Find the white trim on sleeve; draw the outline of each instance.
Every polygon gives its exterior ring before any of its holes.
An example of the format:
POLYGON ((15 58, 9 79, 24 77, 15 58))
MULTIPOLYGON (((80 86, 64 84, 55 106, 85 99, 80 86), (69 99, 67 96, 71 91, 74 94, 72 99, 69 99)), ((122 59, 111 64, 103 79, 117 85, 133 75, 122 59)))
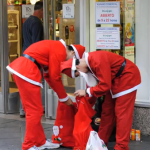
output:
POLYGON ((110 90, 112 97, 112 98, 116 98, 127 94, 132 92, 138 89, 141 85, 142 84, 140 84, 136 86, 127 90, 120 92, 114 95, 113 94, 111 90, 110 90))
POLYGON ((90 88, 87 88, 87 92, 90 98, 91 97, 92 97, 91 93, 90 92, 90 88))
POLYGON ((70 47, 71 45, 74 50, 75 54, 75 55, 77 59, 80 59, 80 57, 77 50, 74 45, 71 44, 70 47))
POLYGON ((64 40, 62 39, 58 40, 65 46, 66 49, 66 44, 64 40))
POLYGON ((30 83, 41 87, 42 89, 43 87, 43 85, 39 82, 37 82, 26 77, 22 75, 14 70, 9 66, 7 66, 6 69, 12 74, 14 74, 26 81, 30 83))
POLYGON ((65 102, 69 99, 68 95, 66 98, 60 99, 59 98, 60 102, 65 102))

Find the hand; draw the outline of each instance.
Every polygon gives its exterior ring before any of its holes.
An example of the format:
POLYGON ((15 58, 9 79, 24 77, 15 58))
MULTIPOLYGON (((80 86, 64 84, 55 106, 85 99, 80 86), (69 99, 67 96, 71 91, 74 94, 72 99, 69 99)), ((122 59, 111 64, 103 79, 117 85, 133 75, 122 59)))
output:
POLYGON ((84 96, 85 98, 86 94, 86 91, 84 90, 79 90, 75 92, 74 95, 77 96, 81 97, 84 96))
POLYGON ((64 102, 66 105, 71 106, 73 105, 73 103, 71 99, 69 98, 68 100, 64 102))

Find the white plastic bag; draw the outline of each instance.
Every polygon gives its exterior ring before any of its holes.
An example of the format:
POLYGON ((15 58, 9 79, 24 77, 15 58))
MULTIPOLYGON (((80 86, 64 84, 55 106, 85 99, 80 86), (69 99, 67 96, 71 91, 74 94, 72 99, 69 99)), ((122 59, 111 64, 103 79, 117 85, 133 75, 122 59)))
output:
POLYGON ((91 131, 90 134, 86 147, 86 150, 108 150, 104 142, 102 142, 104 141, 100 139, 97 132, 93 131, 91 131))

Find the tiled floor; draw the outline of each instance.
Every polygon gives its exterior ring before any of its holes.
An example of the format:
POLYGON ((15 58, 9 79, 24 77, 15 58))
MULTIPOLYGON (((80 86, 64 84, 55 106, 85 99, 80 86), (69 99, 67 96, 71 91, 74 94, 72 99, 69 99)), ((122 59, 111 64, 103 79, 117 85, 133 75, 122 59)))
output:
MULTIPOLYGON (((23 142, 25 130, 25 123, 24 119, 21 119, 17 116, 19 115, 6 115, 0 114, 0 150, 21 150, 21 143, 23 142), (12 118, 14 119, 11 119, 12 118)), ((130 150, 150 150, 150 137, 142 136, 142 141, 140 142, 130 142, 129 147, 130 145, 130 150)), ((48 121, 43 119, 42 122, 44 123, 42 124, 47 138, 51 138, 52 134, 52 128, 54 121, 48 121)), ((108 148, 109 150, 113 150, 114 142, 110 142, 108 148)), ((59 150, 70 150, 72 149, 63 148, 59 148, 59 150)))

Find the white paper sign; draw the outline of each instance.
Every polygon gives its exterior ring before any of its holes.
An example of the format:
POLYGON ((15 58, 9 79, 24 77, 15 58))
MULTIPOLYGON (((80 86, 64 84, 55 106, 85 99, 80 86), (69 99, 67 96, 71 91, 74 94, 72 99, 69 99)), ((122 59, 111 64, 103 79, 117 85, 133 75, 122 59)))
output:
POLYGON ((22 5, 22 18, 27 18, 32 15, 33 15, 34 11, 34 5, 22 5))
POLYGON ((63 4, 63 18, 74 18, 74 4, 63 4))
POLYGON ((96 49, 120 49, 120 28, 118 27, 100 27, 96 28, 96 49))
POLYGON ((96 2, 95 5, 96 10, 95 8, 96 19, 96 24, 120 24, 120 2, 96 2))

